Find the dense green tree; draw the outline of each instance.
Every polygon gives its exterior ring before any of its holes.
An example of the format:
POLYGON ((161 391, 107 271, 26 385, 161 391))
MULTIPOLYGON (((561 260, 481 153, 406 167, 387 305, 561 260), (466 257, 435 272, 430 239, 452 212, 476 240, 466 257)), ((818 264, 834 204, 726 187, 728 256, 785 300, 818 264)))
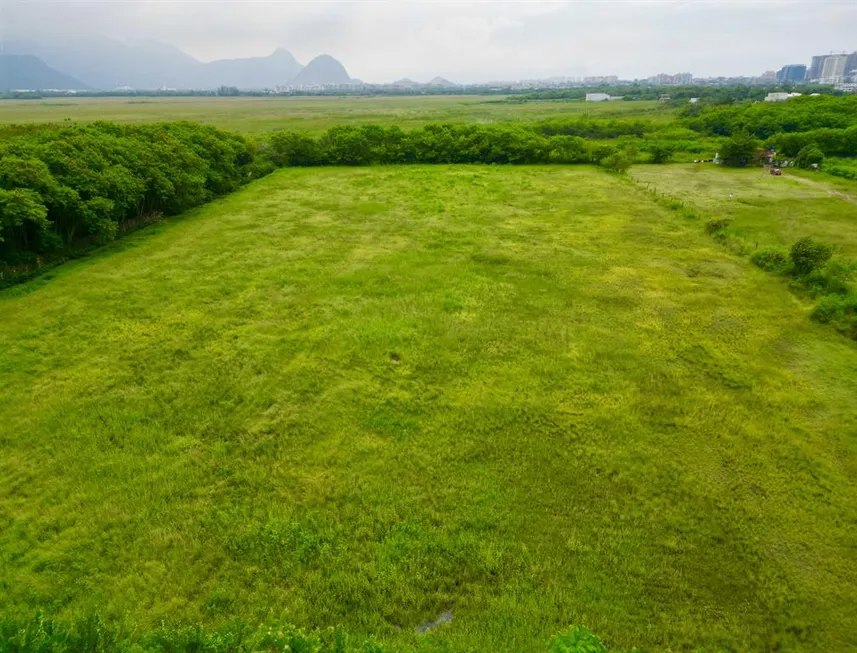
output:
POLYGON ((73 244, 79 237, 92 236, 99 242, 114 238, 122 222, 152 213, 176 213, 233 190, 253 177, 255 151, 244 138, 212 127, 187 123, 168 123, 138 126, 99 122, 79 127, 44 126, 3 131, 0 135, 0 188, 3 192, 0 222, 0 261, 15 261, 73 244))
POLYGON ((758 140, 749 133, 743 132, 734 135, 723 144, 720 151, 721 157, 725 165, 736 167, 744 167, 750 165, 755 162, 758 148, 758 140))
POLYGON ((824 154, 820 148, 816 145, 807 145, 799 152, 795 161, 796 165, 800 168, 806 169, 822 163, 824 159, 824 154))

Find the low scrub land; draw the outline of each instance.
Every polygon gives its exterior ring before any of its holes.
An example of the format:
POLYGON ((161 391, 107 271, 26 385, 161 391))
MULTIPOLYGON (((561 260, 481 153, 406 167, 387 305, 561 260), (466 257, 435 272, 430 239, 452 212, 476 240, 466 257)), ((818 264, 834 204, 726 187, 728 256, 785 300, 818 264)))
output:
POLYGON ((590 115, 606 117, 628 116, 669 119, 674 113, 669 108, 652 101, 599 103, 569 102, 507 102, 500 96, 455 96, 353 97, 210 98, 69 98, 42 100, 0 100, 0 124, 60 122, 86 123, 101 120, 138 123, 181 120, 189 120, 249 134, 257 134, 282 129, 319 132, 337 124, 394 124, 404 128, 421 126, 431 122, 486 123, 541 120, 572 115, 590 115))
MULTIPOLYGON (((237 617, 254 624, 276 617, 306 628, 338 625, 394 648, 433 644, 434 650, 534 651, 570 624, 583 623, 615 650, 849 650, 857 648, 857 580, 853 543, 857 537, 856 344, 806 317, 810 307, 779 278, 738 256, 639 184, 588 166, 412 166, 285 169, 0 295, 0 614, 24 618, 40 609, 67 621, 91 615, 141 631, 166 623, 201 623, 214 629, 237 617)), ((845 202, 799 182, 747 176, 723 181, 712 172, 658 167, 659 178, 672 193, 690 187, 712 211, 738 180, 758 190, 735 189, 734 221, 772 241, 811 234, 849 242, 845 202), (739 200, 767 193, 802 203, 812 193, 830 212, 806 216, 806 227, 756 224, 739 200)))

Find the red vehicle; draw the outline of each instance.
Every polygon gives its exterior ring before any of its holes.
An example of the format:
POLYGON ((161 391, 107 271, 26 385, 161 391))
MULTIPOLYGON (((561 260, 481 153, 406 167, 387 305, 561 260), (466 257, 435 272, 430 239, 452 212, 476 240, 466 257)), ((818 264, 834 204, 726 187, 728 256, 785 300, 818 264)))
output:
POLYGON ((782 175, 782 172, 780 168, 771 168, 770 173, 771 175, 780 176, 782 175))

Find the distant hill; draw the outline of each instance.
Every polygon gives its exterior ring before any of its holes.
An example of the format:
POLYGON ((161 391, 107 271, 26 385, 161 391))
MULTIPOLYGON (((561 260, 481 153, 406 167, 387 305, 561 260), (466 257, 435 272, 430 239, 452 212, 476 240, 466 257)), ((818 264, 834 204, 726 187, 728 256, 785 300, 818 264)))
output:
POLYGON ((351 79, 343 65, 339 61, 328 55, 322 55, 315 58, 301 70, 291 82, 292 85, 308 85, 345 84, 350 83, 351 79))
POLYGON ((189 83, 194 81, 194 74, 202 64, 176 48, 162 43, 147 41, 126 44, 102 37, 70 38, 41 42, 19 39, 5 41, 0 49, 7 54, 31 54, 37 56, 50 66, 82 81, 93 88, 110 89, 125 85, 135 88, 154 89, 164 86, 190 88, 189 83))
POLYGON ((46 65, 44 61, 32 55, 0 55, 0 90, 19 89, 39 90, 44 89, 74 89, 79 90, 88 88, 82 82, 70 76, 60 72, 46 65))
POLYGON ((41 59, 46 64, 80 81, 78 85, 108 90, 123 86, 139 89, 156 89, 164 87, 179 89, 213 89, 224 85, 247 89, 271 88, 291 83, 313 85, 347 83, 351 81, 343 65, 331 57, 323 55, 314 59, 306 69, 286 50, 280 48, 267 57, 226 59, 202 63, 174 46, 154 41, 141 41, 124 43, 101 37, 59 39, 44 43, 20 38, 4 40, 0 45, 0 54, 32 55, 41 59))
POLYGON ((303 67, 294 57, 291 53, 284 49, 278 49, 267 57, 218 60, 202 65, 201 76, 206 88, 214 88, 223 85, 245 88, 270 88, 288 83, 300 73, 303 67))
POLYGON ((426 86, 446 88, 453 88, 459 85, 446 79, 438 76, 434 78, 427 82, 426 86))
POLYGON ((409 78, 402 78, 392 83, 393 87, 394 86, 409 88, 413 88, 421 86, 421 84, 409 78))

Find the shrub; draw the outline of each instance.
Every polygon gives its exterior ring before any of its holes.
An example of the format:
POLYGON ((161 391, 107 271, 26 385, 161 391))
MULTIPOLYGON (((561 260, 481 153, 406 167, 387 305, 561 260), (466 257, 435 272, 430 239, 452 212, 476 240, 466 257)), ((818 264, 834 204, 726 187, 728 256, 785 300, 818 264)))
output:
POLYGON ((669 146, 658 144, 654 144, 649 147, 650 162, 656 164, 663 164, 669 162, 672 158, 674 154, 673 148, 669 146))
POLYGON ((851 282, 854 277, 854 269, 850 266, 837 261, 830 260, 823 268, 816 269, 804 277, 804 282, 813 296, 830 294, 843 295, 849 294, 852 290, 851 282))
POLYGON ((823 297, 811 314, 812 319, 822 324, 831 324, 844 334, 853 339, 857 339, 857 293, 853 292, 845 296, 839 295, 828 295, 823 297))
POLYGON ((794 268, 795 273, 802 276, 807 275, 824 265, 832 257, 832 246, 825 244, 816 242, 809 237, 805 237, 796 242, 791 248, 790 255, 794 268))
POLYGON ((625 152, 617 152, 601 160, 600 164, 607 169, 619 174, 625 174, 630 168, 632 164, 632 156, 625 152))
POLYGON ((855 181, 857 181, 857 168, 851 168, 843 166, 834 166, 826 165, 825 170, 828 174, 839 177, 855 181))
POLYGON ((548 647, 548 653, 607 653, 607 648, 601 640, 594 634, 582 626, 574 626, 554 636, 551 640, 548 647))
POLYGON ((312 166, 318 164, 320 157, 317 143, 311 136, 293 132, 277 132, 271 136, 269 140, 270 151, 269 158, 277 166, 312 166))
POLYGON ((766 247, 753 253, 751 257, 752 262, 763 270, 780 273, 786 271, 789 265, 789 255, 786 250, 776 247, 766 247))
POLYGON ((731 223, 730 219, 722 218, 717 219, 709 219, 705 225, 705 231, 710 235, 714 235, 722 233, 731 223))
POLYGON ((598 144, 591 148, 590 154, 592 163, 599 164, 604 160, 617 153, 617 149, 615 146, 607 144, 598 144))
POLYGON ((824 154, 818 146, 814 145, 807 145, 801 149, 796 158, 795 162, 798 168, 808 169, 814 164, 821 164, 824 159, 824 154))

